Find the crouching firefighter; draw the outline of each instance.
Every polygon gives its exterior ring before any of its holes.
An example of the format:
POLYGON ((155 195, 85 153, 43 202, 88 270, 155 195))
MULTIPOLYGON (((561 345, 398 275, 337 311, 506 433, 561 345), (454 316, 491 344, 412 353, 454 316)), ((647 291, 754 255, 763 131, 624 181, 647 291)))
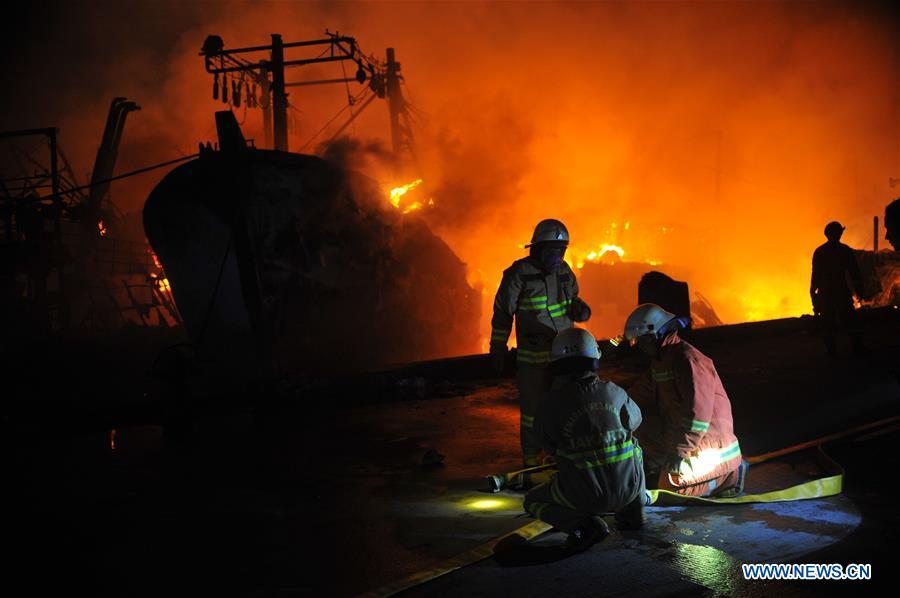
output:
POLYGON ((695 496, 734 496, 742 492, 748 464, 743 460, 738 440, 734 433, 731 404, 712 360, 679 337, 679 331, 688 324, 688 318, 679 318, 655 304, 642 304, 627 318, 624 337, 650 359, 650 370, 627 392, 641 407, 647 417, 642 435, 648 486, 695 496))
POLYGON ((520 406, 520 437, 524 467, 530 467, 538 464, 539 447, 533 429, 535 411, 540 399, 550 388, 552 377, 546 366, 549 361, 551 345, 558 332, 572 327, 573 323, 589 320, 591 312, 587 304, 578 297, 579 288, 574 274, 568 264, 563 260, 569 240, 569 234, 564 224, 558 220, 548 219, 538 223, 531 239, 529 256, 518 260, 504 271, 494 302, 490 351, 494 356, 496 369, 502 371, 507 351, 507 343, 515 318, 517 345, 516 377, 520 406))
POLYGON ((646 493, 641 451, 633 434, 642 421, 641 411, 622 388, 597 376, 600 353, 595 338, 585 329, 571 328, 558 334, 552 345, 550 368, 555 376, 550 393, 538 406, 535 427, 544 449, 555 458, 558 470, 549 483, 538 486, 525 495, 524 508, 532 515, 569 534, 566 545, 575 550, 582 550, 610 534, 601 514, 613 512, 619 529, 639 529, 643 524, 643 511, 646 493))

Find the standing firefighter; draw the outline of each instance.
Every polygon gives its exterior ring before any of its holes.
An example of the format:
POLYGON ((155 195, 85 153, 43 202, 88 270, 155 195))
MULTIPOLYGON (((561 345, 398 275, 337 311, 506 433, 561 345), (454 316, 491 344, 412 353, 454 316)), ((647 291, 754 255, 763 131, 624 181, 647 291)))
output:
POLYGON ((494 301, 490 350, 494 356, 497 369, 502 371, 507 351, 507 342, 515 319, 518 350, 516 379, 520 404, 520 436, 524 466, 537 466, 540 447, 533 431, 534 416, 539 400, 550 388, 552 377, 546 366, 549 361, 551 345, 558 332, 572 327, 573 323, 585 321, 590 317, 590 307, 578 297, 578 286, 574 273, 563 260, 569 240, 569 235, 564 223, 549 218, 538 223, 531 239, 529 256, 518 260, 505 270, 494 301))
POLYGON ((848 331, 852 341, 854 353, 859 354, 864 353, 862 334, 853 304, 853 293, 848 285, 848 277, 857 296, 862 297, 863 285, 858 264, 851 248, 839 241, 845 228, 838 222, 834 221, 826 225, 824 232, 827 242, 818 247, 813 254, 810 292, 814 313, 820 318, 827 354, 830 358, 836 355, 836 331, 839 323, 848 331))
POLYGON ((567 546, 581 551, 610 533, 601 515, 614 512, 619 529, 637 529, 642 526, 645 495, 645 482, 640 448, 632 434, 642 422, 641 411, 622 388, 597 376, 600 355, 595 338, 585 329, 571 328, 559 333, 552 344, 551 369, 555 376, 550 394, 538 407, 535 425, 541 445, 555 458, 558 472, 549 483, 537 487, 526 495, 524 506, 529 513, 569 534, 567 546))
POLYGON ((632 345, 636 344, 651 361, 650 370, 628 392, 648 416, 648 421, 642 436, 649 484, 685 495, 704 496, 730 496, 739 494, 743 489, 747 468, 734 432, 731 405, 712 360, 679 337, 678 330, 687 326, 686 318, 680 318, 656 305, 648 303, 638 306, 627 319, 624 336, 632 345))

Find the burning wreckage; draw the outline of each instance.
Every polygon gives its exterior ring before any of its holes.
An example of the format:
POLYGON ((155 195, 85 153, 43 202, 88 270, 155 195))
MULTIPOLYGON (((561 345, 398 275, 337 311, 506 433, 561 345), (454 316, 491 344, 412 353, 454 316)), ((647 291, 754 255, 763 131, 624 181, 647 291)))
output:
POLYGON ((219 150, 207 147, 196 160, 175 168, 151 192, 144 209, 145 234, 164 267, 188 334, 206 358, 237 366, 254 361, 269 374, 369 370, 393 364, 446 356, 449 338, 457 351, 478 352, 481 295, 467 284, 465 266, 442 240, 433 234, 421 219, 409 218, 385 201, 385 195, 375 181, 318 157, 249 148, 231 112, 218 113, 219 150))

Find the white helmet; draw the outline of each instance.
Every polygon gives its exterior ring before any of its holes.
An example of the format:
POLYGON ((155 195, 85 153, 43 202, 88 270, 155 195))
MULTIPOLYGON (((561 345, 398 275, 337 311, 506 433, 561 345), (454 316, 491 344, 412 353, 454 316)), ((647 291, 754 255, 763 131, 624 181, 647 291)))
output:
POLYGON ((654 303, 646 303, 638 306, 628 317, 625 326, 624 335, 625 339, 631 342, 635 341, 638 337, 648 334, 652 334, 658 337, 659 331, 667 324, 677 317, 654 303))
POLYGON ((590 332, 584 329, 574 327, 563 330, 557 334, 552 343, 550 361, 552 362, 571 357, 585 357, 595 359, 599 359, 601 354, 597 342, 590 332))
POLYGON ((569 241, 569 234, 567 228, 561 221, 554 219, 546 219, 539 222, 536 226, 533 233, 530 244, 525 246, 528 247, 537 243, 554 241, 568 243, 569 241))

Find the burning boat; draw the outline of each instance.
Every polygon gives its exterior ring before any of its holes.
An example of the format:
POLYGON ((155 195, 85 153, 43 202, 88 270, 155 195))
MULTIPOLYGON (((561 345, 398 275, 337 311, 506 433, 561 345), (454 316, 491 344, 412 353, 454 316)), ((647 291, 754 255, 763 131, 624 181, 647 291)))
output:
POLYGON ((152 191, 144 207, 145 234, 164 268, 187 331, 203 359, 234 366, 255 362, 268 375, 382 368, 390 364, 478 351, 480 295, 466 283, 465 265, 421 220, 394 205, 375 181, 319 157, 249 148, 231 112, 217 112, 218 150, 206 145, 198 158, 171 171, 152 191))

